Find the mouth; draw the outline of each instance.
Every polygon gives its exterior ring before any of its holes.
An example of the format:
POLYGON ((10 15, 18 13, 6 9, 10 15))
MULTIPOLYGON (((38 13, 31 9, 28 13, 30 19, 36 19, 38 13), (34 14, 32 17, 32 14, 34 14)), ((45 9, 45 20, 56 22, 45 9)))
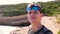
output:
POLYGON ((30 18, 31 20, 35 20, 37 18, 30 18))

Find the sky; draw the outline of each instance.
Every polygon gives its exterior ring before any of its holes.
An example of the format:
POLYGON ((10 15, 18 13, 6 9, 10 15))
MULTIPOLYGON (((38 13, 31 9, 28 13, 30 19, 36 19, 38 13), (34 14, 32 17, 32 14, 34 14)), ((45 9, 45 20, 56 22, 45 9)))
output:
POLYGON ((55 0, 0 0, 0 5, 12 4, 24 3, 28 3, 35 2, 39 2, 37 1, 42 2, 53 1, 55 0))

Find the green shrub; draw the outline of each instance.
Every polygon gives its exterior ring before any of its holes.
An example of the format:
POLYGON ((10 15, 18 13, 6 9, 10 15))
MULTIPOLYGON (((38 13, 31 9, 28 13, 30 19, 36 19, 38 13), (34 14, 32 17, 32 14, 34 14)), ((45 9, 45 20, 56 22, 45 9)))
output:
POLYGON ((59 25, 60 21, 60 14, 55 16, 57 18, 57 22, 59 25))
POLYGON ((22 15, 27 13, 27 12, 23 10, 19 11, 21 10, 14 10, 10 11, 8 10, 4 12, 3 15, 6 16, 17 16, 22 15))
POLYGON ((58 33, 59 34, 60 34, 60 29, 58 33))
MULTIPOLYGON (((28 3, 22 3, 22 4, 10 5, 6 6, 5 9, 7 10, 4 11, 4 15, 9 16, 15 16, 22 15, 27 13, 26 10, 26 6, 27 8, 28 3)), ((55 15, 60 14, 60 2, 37 2, 42 5, 42 10, 44 13, 45 14, 48 16, 52 16, 55 15)))
POLYGON ((42 9, 47 16, 51 16, 55 15, 60 14, 60 2, 44 2, 39 4, 42 4, 42 9))

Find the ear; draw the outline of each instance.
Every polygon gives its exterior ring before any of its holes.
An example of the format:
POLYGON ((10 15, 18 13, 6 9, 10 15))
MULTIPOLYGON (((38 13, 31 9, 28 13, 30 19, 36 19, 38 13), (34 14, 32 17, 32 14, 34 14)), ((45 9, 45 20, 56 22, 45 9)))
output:
POLYGON ((43 17, 44 15, 42 12, 41 16, 43 17))

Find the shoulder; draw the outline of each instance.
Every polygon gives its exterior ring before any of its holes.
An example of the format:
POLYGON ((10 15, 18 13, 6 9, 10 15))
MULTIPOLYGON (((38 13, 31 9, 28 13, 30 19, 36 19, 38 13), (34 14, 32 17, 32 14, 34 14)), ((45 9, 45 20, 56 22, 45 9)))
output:
POLYGON ((44 28, 43 29, 45 34, 53 34, 53 32, 44 26, 44 28))
POLYGON ((54 33, 50 30, 48 30, 44 33, 47 34, 52 34, 54 33))

